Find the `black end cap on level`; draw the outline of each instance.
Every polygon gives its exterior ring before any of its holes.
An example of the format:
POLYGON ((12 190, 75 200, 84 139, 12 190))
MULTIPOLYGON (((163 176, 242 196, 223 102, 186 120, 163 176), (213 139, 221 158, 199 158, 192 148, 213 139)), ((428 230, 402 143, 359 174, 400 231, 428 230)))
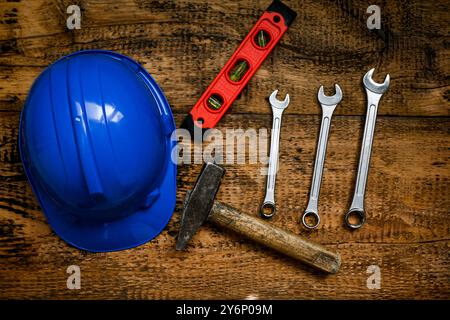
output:
POLYGON ((183 121, 180 127, 181 129, 185 129, 188 130, 192 137, 194 134, 194 128, 195 124, 192 117, 190 113, 188 113, 188 114, 183 121))
POLYGON ((203 136, 205 132, 207 129, 197 126, 193 120, 192 116, 189 112, 188 114, 183 121, 180 127, 181 129, 185 129, 189 131, 191 138, 194 142, 199 142, 200 144, 203 140, 203 136))
POLYGON ((278 13, 283 16, 284 19, 287 26, 289 27, 298 14, 280 1, 276 0, 271 3, 271 4, 266 11, 270 12, 274 12, 278 13))

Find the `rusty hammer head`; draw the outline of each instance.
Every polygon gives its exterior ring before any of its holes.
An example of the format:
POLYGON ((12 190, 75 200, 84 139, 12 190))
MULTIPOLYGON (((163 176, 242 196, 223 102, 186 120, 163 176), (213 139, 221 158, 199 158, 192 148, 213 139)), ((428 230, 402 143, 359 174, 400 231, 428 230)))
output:
POLYGON ((193 188, 190 192, 188 191, 185 202, 181 220, 181 226, 177 241, 176 248, 177 250, 181 250, 185 248, 188 242, 192 237, 200 226, 207 220, 213 206, 215 198, 221 183, 222 178, 225 172, 225 169, 213 163, 206 163, 193 188))

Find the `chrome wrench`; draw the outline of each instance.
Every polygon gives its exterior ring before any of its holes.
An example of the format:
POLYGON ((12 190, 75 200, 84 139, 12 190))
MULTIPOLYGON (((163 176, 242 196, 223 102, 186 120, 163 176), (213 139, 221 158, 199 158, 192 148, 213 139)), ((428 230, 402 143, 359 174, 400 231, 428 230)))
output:
POLYGON ((332 96, 325 96, 323 86, 320 87, 318 93, 318 101, 320 102, 322 110, 322 117, 320 130, 314 167, 311 189, 309 195, 309 199, 307 207, 301 219, 303 224, 306 228, 313 229, 319 225, 320 221, 320 217, 318 213, 318 201, 322 177, 325 159, 330 126, 333 113, 337 105, 342 99, 342 91, 338 84, 335 84, 335 94, 332 96), (308 223, 308 218, 312 218, 312 223, 308 223))
POLYGON ((366 219, 364 208, 364 199, 368 175, 371 152, 375 128, 378 105, 382 96, 388 89, 390 82, 390 76, 387 74, 383 83, 381 84, 374 82, 372 78, 374 70, 373 68, 367 72, 363 78, 363 83, 365 87, 367 96, 367 112, 361 149, 357 176, 355 189, 352 203, 350 208, 345 217, 345 222, 348 227, 354 229, 360 228, 364 223, 366 219), (350 221, 351 217, 356 217, 358 220, 355 224, 350 221))
POLYGON ((269 96, 269 101, 271 105, 273 116, 269 161, 269 165, 266 186, 266 191, 264 200, 260 208, 260 213, 263 218, 270 218, 276 213, 275 198, 275 186, 278 163, 279 149, 280 132, 282 116, 283 111, 288 107, 290 101, 288 93, 283 101, 279 101, 276 97, 278 90, 276 90, 269 96))

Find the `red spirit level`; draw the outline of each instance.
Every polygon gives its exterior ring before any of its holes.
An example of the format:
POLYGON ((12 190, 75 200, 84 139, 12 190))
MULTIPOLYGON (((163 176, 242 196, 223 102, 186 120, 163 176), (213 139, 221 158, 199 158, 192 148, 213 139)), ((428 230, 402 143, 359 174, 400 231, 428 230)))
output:
POLYGON ((215 126, 238 96, 268 55, 279 41, 297 15, 294 11, 279 1, 274 1, 263 14, 249 33, 195 105, 183 122, 181 127, 189 130, 194 137, 194 127, 200 128, 204 131, 215 126))

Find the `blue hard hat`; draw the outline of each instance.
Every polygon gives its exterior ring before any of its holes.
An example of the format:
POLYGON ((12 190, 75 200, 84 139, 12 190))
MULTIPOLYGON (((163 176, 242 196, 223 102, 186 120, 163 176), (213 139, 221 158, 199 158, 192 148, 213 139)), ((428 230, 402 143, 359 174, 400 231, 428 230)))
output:
POLYGON ((65 241, 78 248, 95 252, 115 251, 130 248, 147 242, 160 233, 170 219, 176 202, 176 163, 171 160, 171 154, 177 143, 170 137, 175 128, 174 120, 168 103, 163 93, 151 76, 134 60, 114 52, 95 50, 77 52, 62 58, 45 69, 35 81, 30 91, 21 115, 19 138, 20 153, 25 170, 34 192, 53 230, 65 241))

